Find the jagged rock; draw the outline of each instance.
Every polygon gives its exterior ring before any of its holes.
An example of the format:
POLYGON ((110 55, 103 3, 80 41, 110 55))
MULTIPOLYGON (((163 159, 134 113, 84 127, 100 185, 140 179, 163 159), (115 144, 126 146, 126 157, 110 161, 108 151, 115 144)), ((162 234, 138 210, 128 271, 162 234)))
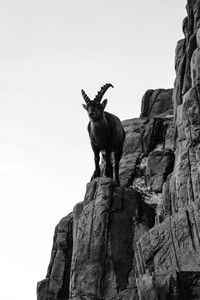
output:
POLYGON ((137 281, 139 293, 142 300, 146 299, 146 292, 153 289, 155 293, 155 298, 162 299, 200 299, 199 278, 199 264, 198 260, 200 248, 199 239, 200 224, 199 220, 200 162, 200 137, 199 84, 199 53, 198 30, 200 23, 199 9, 200 5, 200 1, 188 1, 187 7, 188 15, 184 22, 184 26, 185 39, 179 42, 176 53, 176 71, 177 73, 173 95, 174 111, 174 120, 176 127, 174 141, 175 156, 175 164, 173 173, 169 175, 163 186, 163 222, 155 226, 147 233, 142 236, 138 244, 137 262, 138 266, 137 268, 140 276, 137 281), (149 277, 146 279, 147 273, 149 277))
POLYGON ((146 170, 147 182, 148 184, 154 192, 158 192, 158 193, 162 191, 162 187, 164 182, 169 174, 173 171, 174 163, 174 153, 172 150, 168 149, 163 149, 165 150, 159 150, 151 152, 147 160, 147 166, 146 170))
MULTIPOLYGON (((141 279, 148 270, 149 274, 153 274, 153 285, 158 296, 158 299, 173 299, 170 284, 172 278, 176 281, 177 271, 179 275, 179 280, 177 284, 176 291, 178 293, 179 299, 200 299, 198 298, 192 298, 192 295, 199 295, 199 283, 190 287, 190 291, 187 291, 187 297, 185 294, 185 282, 191 282, 191 276, 197 276, 199 282, 200 267, 199 264, 199 218, 196 217, 199 212, 199 207, 191 205, 185 210, 178 214, 174 214, 172 217, 166 219, 163 223, 156 226, 140 238, 137 249, 138 267, 141 273, 141 279)), ((146 292, 146 286, 140 288, 146 292)), ((145 297, 140 299, 146 299, 145 297)))
POLYGON ((154 225, 154 212, 152 208, 143 202, 140 194, 132 189, 124 189, 116 187, 112 180, 104 177, 91 181, 88 185, 84 202, 77 205, 74 210, 74 243, 71 270, 71 276, 70 299, 119 299, 129 299, 130 295, 135 295, 133 299, 138 299, 134 284, 136 275, 135 270, 134 246, 141 235, 154 225))
POLYGON ((200 46, 200 27, 197 31, 196 35, 197 45, 198 49, 200 46))
POLYGON ((158 298, 154 284, 154 280, 152 276, 148 274, 144 274, 144 275, 136 279, 137 288, 138 288, 139 299, 146 300, 158 300, 158 298))
POLYGON ((56 227, 54 235, 51 257, 46 277, 47 278, 38 283, 37 290, 37 299, 40 300, 58 300, 56 299, 63 300, 68 299, 69 293, 70 270, 71 266, 72 249, 73 245, 72 234, 72 222, 73 218, 72 214, 70 214, 63 218, 56 227))
MULTIPOLYGON (((79 269, 71 267, 72 238, 68 244, 58 240, 61 238, 65 241, 65 235, 71 236, 73 231, 69 231, 69 224, 72 224, 72 217, 64 218, 56 228, 51 260, 46 279, 38 283, 38 300, 47 300, 64 299, 68 297, 69 289, 69 281, 71 286, 71 299, 97 299, 101 293, 101 289, 99 290, 99 276, 104 278, 104 288, 106 287, 107 294, 105 299, 129 299, 129 296, 137 299, 138 295, 136 289, 131 286, 135 286, 136 273, 132 268, 134 264, 134 247, 131 248, 131 243, 135 244, 141 235, 154 225, 154 213, 152 209, 142 201, 140 194, 134 191, 125 191, 120 188, 114 188, 114 184, 109 183, 111 179, 100 178, 101 185, 98 189, 103 191, 98 196, 97 202, 102 206, 105 191, 103 187, 108 180, 109 185, 106 189, 111 191, 112 196, 105 201, 105 214, 111 221, 109 234, 108 249, 106 253, 111 259, 105 261, 107 273, 100 267, 103 257, 103 253, 99 258, 99 267, 94 263, 90 261, 92 267, 88 269, 90 276, 87 273, 87 267, 83 266, 83 272, 79 269), (73 295, 74 290, 79 293, 82 285, 85 291, 86 286, 81 276, 85 277, 89 280, 94 281, 93 291, 86 296, 73 295), (142 207, 135 209, 135 203, 142 203, 142 207), (140 213, 142 217, 141 222, 137 223, 140 213), (69 275, 70 271, 73 274, 70 281, 69 275), (124 229, 120 226, 124 222, 124 229), (120 247, 119 244, 125 246, 120 247), (66 257, 68 261, 66 264, 66 257), (130 252, 130 255, 126 255, 130 252)), ((120 167, 120 179, 123 186, 129 186, 133 183, 135 171, 138 161, 142 153, 148 154, 151 150, 155 148, 158 140, 165 145, 166 132, 169 128, 171 123, 171 119, 162 119, 144 118, 127 120, 123 122, 126 133, 126 139, 124 147, 124 152, 120 167)), ((86 206, 90 207, 94 207, 94 200, 98 185, 96 181, 93 181, 88 185, 84 203, 78 204, 73 215, 74 219, 74 224, 77 224, 79 217, 82 217, 82 211, 86 212, 86 206)), ((74 225, 73 236, 74 244, 73 248, 74 252, 77 257, 75 261, 81 260, 81 256, 84 252, 82 246, 76 244, 77 232, 76 225, 74 225)), ((99 219, 101 228, 102 225, 101 218, 94 219, 89 215, 86 223, 90 224, 89 228, 97 226, 99 219)), ((104 248, 105 244, 101 239, 98 243, 104 248)), ((102 233, 102 238, 106 231, 106 226, 102 233)), ((104 215, 103 211, 100 211, 100 216, 104 215)), ((81 222, 81 227, 85 227, 81 222)), ((89 262, 85 258, 82 260, 89 262)), ((73 264, 75 259, 72 259, 73 264)), ((92 283, 89 283, 90 288, 92 283)))
MULTIPOLYGON (((120 168, 119 172, 120 184, 123 187, 127 187, 132 185, 136 174, 136 168, 141 157, 142 156, 147 156, 159 143, 161 146, 161 150, 166 148, 173 149, 174 147, 174 134, 175 128, 172 114, 167 116, 162 116, 162 118, 138 118, 126 120, 122 122, 126 135, 124 144, 123 153, 120 163, 120 168)), ((104 163, 101 165, 102 175, 105 166, 104 163)))
POLYGON ((186 47, 186 52, 185 50, 186 58, 184 74, 183 84, 182 91, 182 95, 184 95, 190 88, 192 84, 190 68, 191 56, 192 58, 193 53, 196 48, 196 34, 194 34, 190 36, 188 44, 186 47))
POLYGON ((173 96, 172 95, 174 109, 175 115, 176 117, 176 112, 177 106, 181 104, 182 102, 182 91, 184 76, 185 68, 186 64, 185 45, 185 39, 181 39, 183 40, 178 41, 176 49, 175 62, 176 77, 174 85, 173 96))
POLYGON ((193 0, 188 0, 187 3, 186 8, 188 16, 188 20, 187 33, 187 37, 188 37, 193 33, 194 27, 194 16, 193 12, 194 2, 193 0))
POLYGON ((172 196, 176 205, 176 211, 187 205, 190 201, 199 201, 199 192, 200 188, 199 179, 200 161, 199 152, 200 144, 199 146, 200 136, 200 120, 199 116, 200 112, 198 97, 196 87, 192 87, 184 96, 182 105, 179 106, 177 112, 177 131, 178 147, 176 153, 176 161, 173 175, 171 179, 173 182, 174 187, 172 196))
MULTIPOLYGON (((170 216, 162 223, 156 226, 146 234, 141 237, 138 248, 140 253, 137 255, 138 268, 141 272, 141 281, 148 270, 152 274, 153 286, 157 294, 160 299, 189 299, 199 299, 199 266, 198 262, 199 244, 199 166, 199 156, 200 128, 198 91, 197 86, 198 80, 193 80, 193 85, 183 97, 182 104, 177 106, 177 110, 175 116, 177 128, 177 140, 176 161, 173 174, 169 176, 163 188, 164 208, 164 212, 165 216, 170 216)), ((195 74, 195 68, 198 68, 196 57, 191 65, 193 78, 197 78, 198 74, 195 74)), ((146 291, 144 280, 144 290, 144 294, 146 291)), ((194 52, 193 57, 197 54, 194 52)))
POLYGON ((170 182, 172 174, 170 174, 167 178, 167 179, 163 185, 162 191, 163 195, 162 212, 163 216, 164 214, 164 219, 166 216, 170 216, 174 210, 174 209, 171 208, 174 207, 174 203, 172 203, 172 199, 170 189, 170 182))
POLYGON ((178 71, 180 64, 184 63, 183 62, 183 61, 185 54, 185 39, 182 39, 178 41, 177 44, 175 51, 175 69, 178 73, 178 71))
POLYGON ((140 117, 158 117, 159 115, 167 112, 170 111, 169 114, 173 114, 172 96, 173 90, 174 89, 157 89, 155 90, 147 90, 142 99, 142 104, 141 113, 140 117))
POLYGON ((188 15, 183 22, 183 30, 185 38, 177 43, 175 62, 176 78, 173 93, 173 117, 171 97, 172 90, 148 90, 143 97, 141 118, 122 121, 126 132, 124 151, 120 164, 120 179, 121 187, 116 187, 112 180, 104 177, 96 179, 88 184, 84 202, 78 204, 70 216, 63 219, 56 229, 51 259, 46 279, 38 283, 38 300, 149 300, 154 299, 183 300, 200 299, 200 137, 200 74, 199 70, 200 24, 200 0, 188 0, 186 8, 188 15), (72 252, 72 216, 73 215, 73 255, 72 252), (153 223, 156 212, 156 224, 153 223), (149 190, 148 183, 154 191, 149 190))
POLYGON ((75 300, 96 300, 100 299, 113 300, 117 300, 138 299, 138 296, 135 283, 136 277, 136 263, 134 254, 137 242, 143 233, 148 231, 154 224, 155 217, 154 210, 142 200, 141 194, 131 188, 125 189, 118 187, 110 178, 102 177, 91 181, 87 186, 84 202, 78 203, 75 207, 73 213, 62 219, 56 227, 51 258, 47 274, 46 279, 38 283, 38 300, 62 300, 66 299, 75 300), (73 254, 72 251, 72 222, 73 224, 73 254))
MULTIPOLYGON (((169 129, 171 123, 168 122, 162 127, 165 119, 155 118, 136 118, 132 119, 126 120, 122 122, 126 135, 124 143, 123 152, 122 159, 121 157, 120 164, 119 176, 120 180, 120 186, 125 187, 131 186, 133 183, 136 167, 139 159, 142 153, 146 155, 152 151, 155 147, 157 143, 158 139, 161 139, 161 134, 169 129)), ((101 176, 103 173, 105 166, 104 161, 101 166, 101 176)), ((164 133, 164 140, 166 134, 164 133)))
POLYGON ((126 133, 126 138, 125 138, 123 154, 120 163, 120 170, 119 174, 121 186, 125 187, 129 186, 133 184, 134 177, 138 160, 142 153, 146 155, 155 148, 157 142, 161 132, 160 129, 162 124, 161 119, 146 118, 138 119, 132 119, 123 121, 122 123, 126 133))
POLYGON ((162 121, 162 125, 160 129, 160 142, 162 145, 162 149, 171 149, 173 152, 175 149, 175 143, 176 137, 175 135, 176 131, 176 127, 174 123, 173 116, 169 116, 168 118, 163 118, 162 121))
POLYGON ((195 86, 200 85, 200 48, 197 48, 193 53, 191 61, 191 70, 192 82, 192 86, 195 86))
POLYGON ((196 33, 196 31, 199 27, 200 23, 200 4, 199 0, 197 0, 193 3, 193 7, 194 21, 194 29, 193 29, 196 33))

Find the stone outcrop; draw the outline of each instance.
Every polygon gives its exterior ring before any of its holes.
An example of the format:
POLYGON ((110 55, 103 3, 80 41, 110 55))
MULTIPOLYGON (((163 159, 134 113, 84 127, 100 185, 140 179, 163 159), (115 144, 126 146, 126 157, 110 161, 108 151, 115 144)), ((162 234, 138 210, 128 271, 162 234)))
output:
POLYGON ((77 204, 71 214, 61 220, 55 230, 52 252, 46 278, 39 283, 37 288, 38 300, 141 300, 200 299, 200 161, 200 0, 188 0, 186 8, 188 16, 183 20, 183 32, 186 37, 178 42, 175 53, 175 63, 176 77, 173 89, 166 89, 149 90, 144 94, 140 118, 126 120, 122 122, 126 133, 123 155, 120 164, 120 187, 116 186, 112 179, 102 177, 92 180, 87 186, 84 201, 77 204))
MULTIPOLYGON (((172 215, 167 218, 160 224, 150 230, 141 237, 137 245, 138 249, 138 269, 140 272, 137 282, 138 289, 142 295, 149 287, 149 281, 151 281, 151 289, 153 285, 154 294, 158 297, 153 299, 200 299, 200 276, 199 255, 200 247, 199 232, 200 228, 198 224, 199 220, 199 208, 195 205, 191 205, 181 212, 172 215)), ((141 299, 151 299, 145 296, 144 295, 141 299)))
POLYGON ((141 236, 149 230, 154 225, 155 215, 153 208, 144 202, 140 193, 132 189, 126 189, 116 186, 112 179, 101 177, 88 183, 84 201, 76 205, 72 214, 62 219, 56 228, 54 237, 54 241, 51 258, 47 274, 46 279, 38 283, 38 300, 46 299, 50 300, 57 299, 71 299, 75 300, 88 299, 128 299, 133 296, 136 297, 137 293, 135 282, 137 274, 135 254, 136 244, 141 236), (72 245, 72 231, 73 233, 73 248, 72 245))
MULTIPOLYGON (((103 177, 92 180, 87 186, 84 201, 77 204, 74 209, 73 213, 62 219, 56 227, 50 263, 45 280, 40 281, 37 288, 38 300, 62 300, 66 299, 75 300, 93 300, 104 299, 108 300, 121 299, 139 299, 137 284, 142 283, 137 280, 139 274, 138 263, 139 257, 138 246, 139 240, 153 228, 156 220, 156 215, 160 209, 161 191, 163 186, 173 169, 174 161, 173 143, 174 137, 173 115, 167 115, 156 118, 146 117, 122 121, 126 134, 123 154, 120 164, 120 177, 121 187, 117 187, 111 179, 103 177), (159 191, 155 191, 150 183, 156 175, 161 176, 159 191)), ((153 278, 149 277, 151 282, 153 278)))
POLYGON ((133 283, 136 277, 136 266, 134 246, 141 235, 154 225, 154 210, 142 200, 141 195, 136 191, 132 189, 128 190, 117 187, 111 179, 103 177, 95 180, 88 184, 84 202, 77 204, 74 210, 74 241, 71 270, 70 295, 70 299, 117 299, 126 296, 136 295, 136 288, 133 283))
POLYGON ((140 117, 158 117, 158 116, 163 114, 164 113, 165 115, 170 114, 168 115, 173 114, 173 110, 172 99, 173 89, 158 89, 154 90, 150 89, 151 90, 147 90, 142 99, 142 102, 141 113, 140 117))
POLYGON ((150 299, 145 296, 147 291, 152 289, 157 295, 152 299, 200 299, 200 274, 199 253, 200 249, 199 245, 200 229, 199 216, 200 164, 200 159, 199 155, 200 145, 200 112, 199 91, 200 75, 199 70, 200 66, 199 53, 200 1, 195 1, 188 1, 187 8, 188 15, 183 22, 183 31, 186 38, 179 41, 177 45, 175 61, 176 77, 173 93, 174 121, 175 126, 174 151, 175 159, 173 172, 169 174, 162 188, 162 197, 160 213, 160 217, 161 223, 157 225, 146 234, 142 236, 138 244, 138 257, 140 257, 138 269, 142 271, 138 279, 138 289, 142 299, 150 299))
POLYGON ((37 299, 40 300, 48 299, 49 300, 57 299, 62 300, 68 298, 69 292, 70 273, 72 252, 73 246, 73 227, 72 229, 73 223, 73 216, 74 215, 70 214, 63 218, 56 227, 54 235, 53 244, 49 266, 47 272, 46 279, 45 279, 38 283, 37 290, 37 299))
POLYGON ((147 162, 146 174, 147 178, 147 185, 151 187, 151 188, 154 192, 161 193, 163 185, 166 180, 167 176, 171 173, 172 173, 174 165, 174 152, 170 149, 166 149, 162 150, 156 150, 151 152, 148 157, 147 162))

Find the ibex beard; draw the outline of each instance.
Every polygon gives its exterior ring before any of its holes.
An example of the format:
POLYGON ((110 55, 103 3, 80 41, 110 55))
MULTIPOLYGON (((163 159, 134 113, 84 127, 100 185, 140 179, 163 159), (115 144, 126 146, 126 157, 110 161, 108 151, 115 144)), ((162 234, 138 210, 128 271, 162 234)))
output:
POLYGON ((99 163, 100 159, 100 152, 101 152, 105 163, 104 176, 112 178, 120 186, 119 177, 119 164, 123 151, 123 145, 125 137, 125 132, 120 120, 118 117, 112 114, 105 111, 105 108, 107 103, 107 99, 101 101, 105 93, 109 87, 113 87, 112 84, 105 84, 100 90, 92 101, 83 90, 81 92, 86 104, 83 104, 84 109, 86 109, 90 120, 88 125, 88 129, 91 145, 94 153, 95 169, 94 173, 91 180, 101 175, 99 163))

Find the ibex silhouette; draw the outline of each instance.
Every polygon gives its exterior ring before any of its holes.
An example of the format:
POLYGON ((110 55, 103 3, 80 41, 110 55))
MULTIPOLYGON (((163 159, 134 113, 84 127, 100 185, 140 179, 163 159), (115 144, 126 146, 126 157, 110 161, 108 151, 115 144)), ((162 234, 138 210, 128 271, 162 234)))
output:
POLYGON ((112 178, 119 186, 119 162, 121 158, 123 150, 123 145, 125 137, 125 132, 121 123, 118 117, 108 112, 104 111, 107 103, 107 99, 101 102, 102 98, 109 87, 113 87, 111 83, 103 85, 100 90, 92 101, 82 89, 81 92, 86 104, 87 105, 83 104, 84 109, 86 109, 90 120, 88 126, 88 130, 92 148, 94 153, 95 166, 95 170, 91 180, 95 178, 100 176, 100 168, 99 164, 100 156, 100 152, 102 153, 105 163, 105 167, 104 176, 112 178))

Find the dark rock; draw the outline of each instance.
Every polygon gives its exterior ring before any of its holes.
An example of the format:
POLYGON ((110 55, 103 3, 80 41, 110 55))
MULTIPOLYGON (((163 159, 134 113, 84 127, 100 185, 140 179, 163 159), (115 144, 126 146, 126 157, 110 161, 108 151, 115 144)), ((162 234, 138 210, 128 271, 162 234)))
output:
POLYGON ((185 52, 186 56, 185 68, 184 73, 183 85, 182 90, 182 95, 183 95, 191 88, 192 84, 190 68, 191 56, 192 58, 193 53, 197 46, 196 41, 196 34, 194 34, 190 36, 188 45, 185 52))
POLYGON ((165 217, 168 216, 170 216, 172 213, 172 206, 170 194, 170 180, 172 175, 170 174, 167 178, 167 179, 163 185, 163 190, 162 188, 163 196, 163 209, 162 213, 163 213, 165 217))
POLYGON ((159 117, 159 115, 173 109, 172 101, 172 97, 173 89, 158 89, 154 90, 147 90, 143 97, 142 102, 141 114, 140 117, 159 117))
POLYGON ((200 112, 198 96, 197 88, 193 87, 188 91, 184 97, 182 105, 179 106, 177 110, 177 139, 178 147, 176 155, 176 162, 174 172, 171 179, 174 185, 173 192, 173 197, 176 204, 176 211, 186 206, 193 201, 199 201, 199 193, 200 187, 199 180, 200 176, 199 171, 199 152, 200 144, 199 146, 200 136, 200 120, 199 116, 200 112))
MULTIPOLYGON (((122 122, 124 129, 126 133, 126 136, 124 144, 123 154, 120 163, 120 169, 119 173, 120 181, 120 186, 125 187, 132 185, 134 178, 138 161, 142 153, 143 154, 148 155, 155 147, 158 142, 160 136, 162 132, 161 128, 162 126, 162 120, 158 118, 140 118, 134 119, 126 120, 122 122)), ((165 126, 164 131, 166 131, 168 126, 165 126)))
MULTIPOLYGON (((136 169, 142 155, 143 156, 147 156, 151 151, 155 149, 156 145, 161 144, 162 149, 169 148, 174 149, 174 131, 175 129, 173 121, 173 115, 164 115, 160 118, 142 118, 132 119, 126 120, 122 122, 124 129, 126 133, 123 150, 123 154, 120 163, 119 177, 120 179, 120 186, 125 187, 132 186, 133 182, 136 175, 136 169)), ((102 174, 105 167, 104 162, 101 166, 102 174)))
POLYGON ((185 55, 185 39, 182 39, 178 41, 177 44, 175 51, 175 69, 178 73, 178 71, 180 64, 182 64, 183 59, 185 55))
POLYGON ((176 110, 179 104, 180 105, 182 102, 182 92, 184 77, 186 65, 186 61, 185 46, 186 42, 185 39, 181 39, 183 40, 178 41, 176 49, 175 60, 176 79, 175 80, 174 86, 172 100, 173 98, 173 103, 175 115, 176 118, 176 110))
POLYGON ((162 124, 160 128, 160 143, 161 143, 163 147, 161 148, 166 149, 170 149, 173 151, 175 151, 176 143, 175 145, 176 138, 175 133, 176 135, 176 127, 174 123, 173 116, 172 117, 163 119, 162 122, 162 124))
POLYGON ((197 30, 200 26, 199 27, 200 23, 200 4, 198 0, 194 2, 193 5, 194 22, 194 27, 193 29, 195 33, 197 30))
POLYGON ((192 82, 192 86, 199 86, 200 84, 200 48, 197 48, 194 52, 192 57, 191 60, 191 72, 192 82))
POLYGON ((153 89, 150 89, 146 91, 142 99, 141 108, 141 113, 140 117, 147 117, 149 116, 150 104, 150 98, 151 98, 154 91, 153 89))
POLYGON ((88 184, 84 201, 76 205, 73 215, 73 250, 72 259, 70 259, 70 265, 67 265, 67 257, 71 256, 71 236, 72 214, 65 218, 63 218, 56 228, 55 233, 51 259, 46 279, 38 283, 38 299, 42 300, 67 299, 79 300, 86 299, 90 300, 107 299, 138 299, 137 291, 134 283, 136 278, 135 256, 134 255, 136 244, 142 234, 154 225, 154 212, 152 208, 143 202, 140 194, 132 189, 123 189, 115 186, 115 183, 110 179, 102 177, 94 180, 88 184), (71 278, 69 285, 69 269, 71 278), (70 285, 70 297, 68 295, 70 285))
POLYGON ((141 118, 122 121, 126 134, 123 155, 120 164, 120 179, 121 187, 117 187, 111 179, 103 177, 94 180, 88 184, 84 202, 77 204, 72 215, 62 219, 56 228, 51 258, 46 278, 38 283, 38 300, 149 300, 153 299, 180 300, 200 299, 200 137, 200 0, 188 0, 186 8, 188 16, 184 19, 183 28, 185 38, 178 42, 176 49, 175 64, 176 76, 173 93, 171 89, 148 90, 143 97, 141 118), (73 255, 72 252, 72 230, 73 232, 73 255), (72 228, 72 216, 73 215, 73 231, 72 228))
MULTIPOLYGON (((173 299, 172 294, 177 294, 178 299, 199 299, 199 277, 200 267, 198 261, 199 252, 195 250, 199 248, 199 243, 198 234, 200 227, 194 213, 200 209, 195 206, 191 206, 187 209, 178 214, 174 214, 171 218, 167 218, 163 223, 154 227, 147 233, 141 237, 138 243, 138 258, 137 262, 139 265, 137 269, 144 270, 144 274, 141 277, 145 283, 147 270, 152 277, 153 274, 153 282, 150 286, 154 286, 155 292, 158 296, 158 299, 173 299), (173 290, 171 285, 172 277, 173 279, 173 290), (196 295, 197 298, 192 298, 191 295, 196 295), (194 284, 194 278, 198 279, 194 284)), ((143 286, 139 285, 141 292, 146 293, 146 285, 143 286)), ((140 299, 146 299, 145 297, 140 299)))
POLYGON ((69 293, 69 286, 70 276, 71 262, 73 242, 72 239, 72 219, 73 217, 71 213, 68 216, 62 219, 56 227, 55 231, 52 251, 51 258, 46 277, 46 279, 38 283, 37 288, 37 294, 38 300, 57 300, 57 299, 61 300, 68 299, 69 293))
POLYGON ((154 278, 150 275, 148 274, 144 274, 143 276, 136 279, 137 287, 138 289, 139 299, 146 300, 158 300, 158 298, 154 282, 154 278))
POLYGON ((74 210, 74 244, 71 271, 71 290, 70 299, 101 299, 118 299, 117 295, 121 294, 121 299, 127 299, 132 294, 136 295, 136 291, 132 283, 136 277, 135 269, 134 246, 142 234, 154 225, 154 213, 153 209, 143 202, 140 194, 132 189, 128 190, 117 187, 111 179, 101 177, 88 184, 84 203, 77 205, 74 210))
POLYGON ((148 179, 148 184, 152 189, 155 192, 161 192, 163 184, 169 174, 173 171, 174 163, 174 153, 172 150, 168 149, 163 149, 165 150, 159 150, 151 152, 149 156, 148 155, 147 164, 146 175, 148 179))

